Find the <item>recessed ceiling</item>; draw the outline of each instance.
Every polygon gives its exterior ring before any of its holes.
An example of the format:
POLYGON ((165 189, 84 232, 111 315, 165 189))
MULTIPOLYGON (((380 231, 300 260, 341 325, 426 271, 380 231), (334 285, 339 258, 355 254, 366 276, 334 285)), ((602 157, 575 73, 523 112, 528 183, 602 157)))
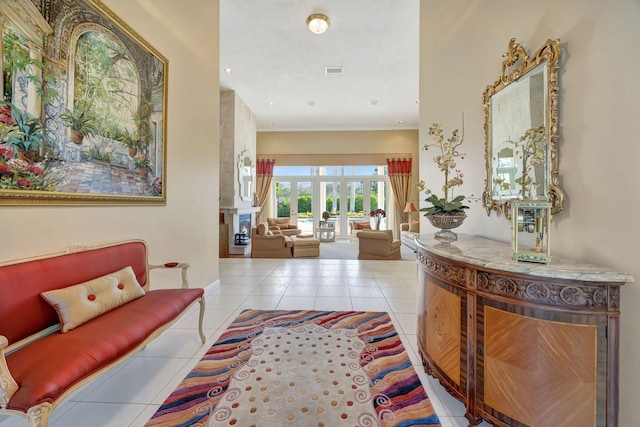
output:
POLYGON ((256 115, 258 131, 418 129, 419 0, 220 0, 220 88, 234 90, 256 115), (323 35, 313 34, 306 26, 306 18, 315 12, 329 16, 330 26, 323 35), (342 67, 342 73, 334 72, 342 67))

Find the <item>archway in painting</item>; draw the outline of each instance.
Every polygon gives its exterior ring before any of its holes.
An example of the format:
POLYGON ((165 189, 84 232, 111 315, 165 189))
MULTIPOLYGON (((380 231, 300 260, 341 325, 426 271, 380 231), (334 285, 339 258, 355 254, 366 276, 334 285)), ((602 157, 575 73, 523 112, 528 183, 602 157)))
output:
POLYGON ((71 46, 68 71, 70 83, 68 89, 67 108, 76 117, 84 113, 80 119, 91 122, 86 131, 120 142, 125 146, 131 147, 149 139, 149 123, 150 107, 143 100, 140 78, 136 65, 126 47, 114 36, 101 27, 90 24, 76 29, 72 40, 76 42, 71 46))

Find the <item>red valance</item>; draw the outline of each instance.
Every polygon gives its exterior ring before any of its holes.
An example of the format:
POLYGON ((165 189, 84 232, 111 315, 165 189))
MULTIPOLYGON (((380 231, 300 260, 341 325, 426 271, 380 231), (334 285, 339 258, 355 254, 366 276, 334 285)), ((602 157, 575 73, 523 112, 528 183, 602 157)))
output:
POLYGON ((400 175, 412 174, 412 159, 401 159, 387 159, 388 173, 389 175, 402 174, 400 175))
POLYGON ((258 159, 256 163, 256 174, 259 175, 265 175, 272 176, 275 162, 275 160, 271 159, 258 159))

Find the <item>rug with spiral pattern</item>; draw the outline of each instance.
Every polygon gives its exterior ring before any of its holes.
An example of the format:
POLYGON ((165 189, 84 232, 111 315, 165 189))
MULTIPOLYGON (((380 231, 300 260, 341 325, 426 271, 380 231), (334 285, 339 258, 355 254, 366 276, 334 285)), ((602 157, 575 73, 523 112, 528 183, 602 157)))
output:
POLYGON ((439 421, 388 314, 383 312, 285 311, 244 310, 231 324, 149 421, 146 426, 228 426, 257 427, 426 426, 440 426, 439 421))

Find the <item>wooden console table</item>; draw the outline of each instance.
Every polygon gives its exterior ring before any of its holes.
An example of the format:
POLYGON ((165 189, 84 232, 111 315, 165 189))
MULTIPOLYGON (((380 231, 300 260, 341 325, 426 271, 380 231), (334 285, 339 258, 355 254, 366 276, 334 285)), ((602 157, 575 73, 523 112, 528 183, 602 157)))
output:
POLYGON ((460 234, 458 242, 442 243, 427 235, 417 237, 418 289, 418 345, 426 372, 435 377, 452 395, 465 403, 466 417, 473 426, 484 419, 498 426, 528 427, 533 426, 618 426, 618 367, 620 286, 633 280, 632 276, 589 265, 566 262, 553 257, 550 265, 512 261, 510 244, 460 234))

